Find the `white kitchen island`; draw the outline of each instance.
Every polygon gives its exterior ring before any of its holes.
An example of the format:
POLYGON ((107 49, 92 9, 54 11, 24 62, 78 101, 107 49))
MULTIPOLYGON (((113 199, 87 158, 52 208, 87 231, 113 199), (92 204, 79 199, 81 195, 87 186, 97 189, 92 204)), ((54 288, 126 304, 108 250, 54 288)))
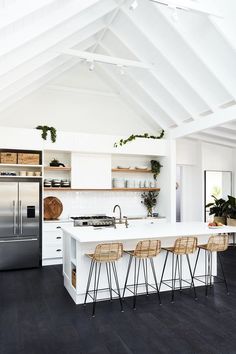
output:
MULTIPOLYGON (((63 267, 64 285, 76 304, 83 304, 90 263, 90 259, 84 255, 87 253, 93 253, 97 244, 109 242, 122 242, 124 246, 124 250, 134 249, 138 241, 146 239, 160 239, 163 247, 172 246, 177 237, 186 236, 198 236, 198 244, 206 243, 210 235, 222 233, 236 233, 236 227, 226 226, 216 229, 209 229, 207 224, 199 222, 179 223, 150 223, 140 224, 133 224, 126 228, 124 224, 118 225, 116 229, 111 228, 75 227, 71 225, 62 227, 63 233, 63 267), (72 272, 76 270, 76 283, 72 286, 72 272)), ((121 289, 123 289, 128 262, 128 257, 125 253, 122 258, 117 262, 117 270, 121 289)), ((166 251, 162 251, 154 260, 158 282, 160 279, 166 251)), ((199 259, 196 275, 204 275, 204 255, 203 252, 199 259)), ((99 288, 107 288, 106 270, 102 268, 99 288)), ((164 279, 171 279, 171 257, 169 257, 166 268, 164 279)), ((190 280, 190 275, 184 258, 183 261, 183 279, 190 280)), ((98 294, 98 299, 104 300, 109 298, 109 291, 103 291, 98 294)), ((191 265, 193 267, 196 257, 196 253, 190 256, 191 265)), ((154 284, 151 269, 149 269, 149 283, 154 284)), ((216 257, 213 258, 213 274, 216 274, 216 257)), ((129 284, 133 284, 133 270, 131 267, 129 284)), ((144 282, 143 275, 140 271, 140 283, 144 282)), ((143 293, 145 288, 140 287, 138 292, 143 293)), ((163 285, 161 291, 170 289, 163 285)), ((195 285, 199 286, 203 284, 196 281, 195 285)), ((133 295, 127 291, 126 296, 133 295)))

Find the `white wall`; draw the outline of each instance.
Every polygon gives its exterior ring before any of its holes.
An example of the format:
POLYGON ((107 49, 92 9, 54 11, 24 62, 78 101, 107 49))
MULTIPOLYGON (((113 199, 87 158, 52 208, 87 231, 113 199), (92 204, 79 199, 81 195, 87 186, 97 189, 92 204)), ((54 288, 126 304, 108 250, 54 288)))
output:
POLYGON ((179 139, 177 142, 177 165, 182 166, 182 221, 204 221, 204 170, 208 170, 233 171, 233 183, 235 183, 234 177, 236 170, 236 165, 234 156, 235 150, 224 146, 185 139, 179 139))
POLYGON ((121 98, 119 91, 115 91, 100 78, 96 69, 92 72, 88 70, 88 65, 85 63, 77 66, 55 79, 48 83, 48 85, 27 96, 0 113, 0 126, 10 127, 27 128, 31 129, 39 125, 44 125, 53 126, 62 131, 99 134, 109 134, 113 135, 151 132, 152 134, 158 130, 157 124, 153 123, 145 113, 140 113, 135 110, 121 98))

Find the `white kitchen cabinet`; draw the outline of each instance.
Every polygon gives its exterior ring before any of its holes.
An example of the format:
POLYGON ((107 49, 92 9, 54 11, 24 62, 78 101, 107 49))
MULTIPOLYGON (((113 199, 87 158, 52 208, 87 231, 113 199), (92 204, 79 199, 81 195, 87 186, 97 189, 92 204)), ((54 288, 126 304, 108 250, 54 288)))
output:
POLYGON ((71 158, 72 169, 71 174, 71 187, 75 189, 107 189, 111 188, 111 155, 96 154, 88 154, 72 153, 71 158))
POLYGON ((49 221, 51 222, 44 222, 43 228, 42 249, 42 264, 43 266, 56 264, 62 264, 63 248, 63 234, 61 228, 62 224, 67 225, 73 224, 73 222, 71 221, 57 221, 53 222, 49 221))

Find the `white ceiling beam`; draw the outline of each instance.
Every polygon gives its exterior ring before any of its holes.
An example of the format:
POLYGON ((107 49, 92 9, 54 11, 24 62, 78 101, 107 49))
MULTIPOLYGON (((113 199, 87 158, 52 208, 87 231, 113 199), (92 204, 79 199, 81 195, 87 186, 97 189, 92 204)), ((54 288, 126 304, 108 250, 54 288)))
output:
POLYGON ((116 92, 106 91, 101 90, 87 89, 83 88, 73 87, 62 85, 48 85, 44 88, 51 90, 65 92, 71 92, 75 93, 79 95, 96 96, 114 97, 116 98, 121 96, 116 92))
MULTIPOLYGON (((138 86, 143 90, 146 95, 150 97, 150 98, 160 110, 164 112, 164 114, 168 116, 170 121, 171 120, 172 120, 174 124, 178 125, 182 123, 182 121, 176 118, 174 114, 165 104, 161 102, 161 99, 157 99, 158 95, 159 94, 155 95, 152 93, 156 92, 148 88, 148 85, 143 82, 142 83, 139 79, 139 75, 138 71, 132 72, 132 70, 126 70, 125 75, 126 77, 130 77, 135 83, 138 86)), ((102 44, 100 44, 101 47, 105 49, 105 51, 110 54, 108 55, 113 55, 113 53, 105 44, 105 39, 102 44)))
POLYGON ((80 51, 72 49, 67 49, 69 50, 63 50, 62 53, 71 56, 77 57, 81 59, 85 59, 85 60, 98 62, 108 64, 125 66, 126 67, 131 67, 149 69, 149 65, 145 63, 137 61, 121 58, 105 55, 94 53, 82 51, 80 51))
MULTIPOLYGON (((182 108, 183 112, 186 112, 191 118, 197 119, 197 115, 190 105, 189 101, 182 93, 177 86, 167 82, 162 78, 157 69, 157 68, 153 67, 151 71, 152 74, 155 79, 180 107, 182 108)), ((110 31, 136 56, 142 61, 147 62, 148 60, 148 53, 144 52, 141 45, 138 47, 134 43, 132 39, 132 35, 128 32, 124 35, 119 27, 112 25, 110 31)))
POLYGON ((213 128, 205 130, 204 132, 208 134, 216 136, 222 138, 228 139, 235 140, 235 144, 236 142, 236 134, 233 132, 227 132, 221 128, 221 126, 218 128, 213 128))
POLYGON ((230 122, 232 123, 227 123, 222 125, 222 129, 223 128, 234 131, 236 132, 236 122, 230 122))
POLYGON ((226 29, 224 25, 225 21, 222 21, 216 18, 210 16, 209 19, 210 23, 211 22, 218 32, 224 39, 228 44, 231 49, 233 49, 234 52, 236 52, 236 46, 235 31, 230 32, 227 30, 226 29))
MULTIPOLYGON (((95 4, 92 11, 83 11, 83 13, 75 15, 69 22, 68 26, 62 25, 55 28, 36 39, 33 43, 29 43, 25 45, 21 48, 16 51, 14 55, 10 54, 3 58, 0 58, 0 76, 5 74, 16 68, 21 65, 44 53, 49 50, 54 54, 58 55, 58 46, 61 42, 62 46, 62 51, 65 47, 62 42, 67 40, 77 32, 81 30, 85 27, 103 17, 115 9, 117 5, 113 0, 100 0, 99 3, 95 4)), ((51 17, 51 23, 53 20, 51 17)))
POLYGON ((184 73, 183 67, 179 67, 178 63, 170 56, 163 45, 161 46, 156 38, 155 33, 151 28, 151 25, 147 16, 147 27, 142 23, 140 23, 139 18, 137 14, 138 11, 130 11, 128 7, 123 7, 121 10, 128 18, 136 29, 138 31, 142 33, 142 34, 151 45, 155 47, 160 56, 176 71, 178 75, 198 97, 207 107, 214 111, 216 107, 212 107, 211 100, 205 96, 207 95, 202 96, 203 87, 199 84, 198 80, 194 80, 193 75, 189 76, 189 74, 185 71, 184 73))
MULTIPOLYGON (((28 81, 24 81, 24 86, 21 86, 21 89, 17 88, 14 93, 14 90, 11 95, 4 100, 0 106, 0 112, 4 111, 17 102, 40 88, 45 85, 50 81, 60 75, 64 72, 70 70, 73 66, 77 65, 79 61, 76 57, 69 60, 64 58, 56 58, 50 67, 46 66, 43 70, 34 73, 34 77, 29 79, 28 81)), ((95 44, 95 40, 91 41, 90 39, 80 48, 84 50, 87 49, 95 44)))
POLYGON ((217 69, 211 61, 207 60, 206 52, 202 53, 195 47, 194 42, 188 36, 188 31, 186 31, 180 23, 177 24, 173 22, 173 21, 163 9, 162 10, 160 6, 154 6, 153 8, 157 9, 158 11, 162 16, 171 28, 177 33, 180 38, 188 47, 195 56, 197 59, 210 73, 222 88, 234 99, 235 99, 236 95, 236 86, 228 85, 225 80, 223 80, 219 73, 218 74, 217 69))
POLYGON ((172 138, 178 138, 195 133, 199 132, 203 130, 215 127, 220 125, 226 123, 230 122, 236 119, 236 106, 231 106, 233 107, 229 107, 226 109, 219 109, 215 112, 209 116, 205 117, 203 117, 197 121, 195 121, 183 124, 182 125, 171 130, 171 134, 172 138))
MULTIPOLYGON (((87 26, 83 29, 68 38, 68 39, 61 42, 55 47, 53 51, 47 51, 38 56, 30 61, 22 65, 17 67, 13 70, 6 74, 1 77, 0 84, 0 100, 2 94, 7 95, 8 91, 11 90, 11 85, 19 84, 18 83, 19 80, 24 80, 29 75, 41 68, 42 66, 47 65, 51 66, 50 62, 60 56, 54 50, 57 48, 61 50, 63 48, 68 49, 86 40, 90 37, 93 37, 96 33, 101 31, 104 27, 104 21, 101 19, 93 23, 87 27, 87 26)), ((66 56, 65 59, 69 59, 66 56)))
POLYGON ((223 146, 235 148, 236 146, 236 144, 232 142, 229 142, 229 140, 226 140, 222 138, 217 138, 207 134, 203 133, 196 133, 198 134, 193 134, 188 138, 200 140, 207 143, 211 143, 221 145, 223 146))
POLYGON ((172 8, 176 8, 181 9, 188 11, 192 11, 198 13, 209 16, 210 15, 214 16, 221 19, 223 18, 221 14, 219 12, 213 11, 212 10, 212 9, 206 7, 205 5, 203 6, 197 2, 192 1, 188 0, 148 0, 155 3, 159 6, 163 6, 164 5, 168 6, 172 8))
POLYGON ((30 1, 32 2, 22 0, 18 3, 14 3, 12 6, 5 8, 7 9, 1 9, 0 14, 0 31, 4 28, 16 22, 26 18, 26 17, 43 9, 56 2, 58 2, 58 0, 50 0, 30 1))
POLYGON ((27 26, 25 27, 22 26, 22 30, 14 31, 16 32, 8 36, 5 34, 1 39, 0 56, 5 55, 10 52, 35 39, 41 35, 68 21, 74 16, 79 14, 98 2, 98 0, 85 0, 87 1, 68 2, 68 4, 60 8, 52 14, 50 12, 39 21, 35 21, 32 25, 30 29, 27 26))

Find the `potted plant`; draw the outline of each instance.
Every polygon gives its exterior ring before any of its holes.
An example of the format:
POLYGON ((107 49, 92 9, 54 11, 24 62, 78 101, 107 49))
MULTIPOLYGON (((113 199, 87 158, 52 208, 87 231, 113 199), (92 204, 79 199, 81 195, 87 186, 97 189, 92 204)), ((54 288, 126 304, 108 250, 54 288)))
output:
POLYGON ((153 208, 156 206, 157 202, 157 198, 159 194, 158 192, 149 191, 149 192, 141 194, 141 197, 144 199, 140 202, 144 204, 147 209, 147 215, 148 217, 152 217, 153 213, 153 208))
POLYGON ((232 196, 228 196, 227 207, 227 225, 232 226, 236 226, 236 198, 232 196))
POLYGON ((151 171, 153 174, 154 180, 156 180, 158 175, 159 175, 161 167, 163 167, 159 161, 155 160, 152 160, 150 161, 151 165, 151 171))
POLYGON ((222 198, 217 199, 214 195, 210 196, 214 199, 214 202, 207 204, 205 207, 210 209, 209 215, 214 215, 214 222, 225 224, 226 224, 226 219, 228 204, 228 202, 227 202, 222 198))

